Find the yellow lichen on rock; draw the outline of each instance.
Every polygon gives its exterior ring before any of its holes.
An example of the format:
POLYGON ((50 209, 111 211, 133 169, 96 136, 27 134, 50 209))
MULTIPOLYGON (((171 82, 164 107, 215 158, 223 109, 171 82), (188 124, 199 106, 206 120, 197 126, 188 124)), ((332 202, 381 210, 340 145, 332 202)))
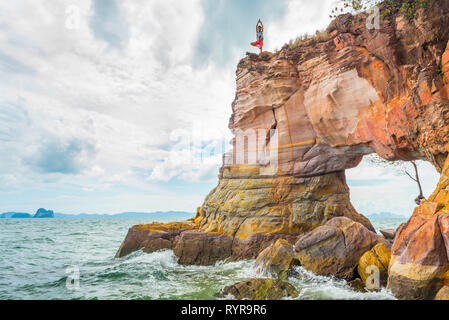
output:
POLYGON ((300 263, 295 257, 293 249, 293 245, 284 239, 279 239, 273 244, 268 247, 261 252, 256 259, 255 266, 261 273, 273 275, 280 279, 285 280, 294 265, 300 263))
POLYGON ((160 232, 166 232, 169 230, 187 230, 196 229, 196 225, 193 221, 185 220, 187 221, 179 222, 175 222, 163 223, 155 222, 147 224, 141 224, 133 226, 133 228, 137 231, 149 231, 153 233, 160 232))
MULTIPOLYGON (((242 240, 255 233, 270 233, 291 234, 311 230, 325 223, 333 217, 344 216, 361 223, 373 231, 372 226, 367 218, 357 213, 349 200, 349 189, 344 180, 344 173, 332 173, 320 176, 307 178, 299 178, 291 176, 277 176, 271 177, 255 175, 250 178, 246 176, 250 168, 231 167, 226 169, 220 177, 219 183, 206 198, 203 206, 198 209, 195 221, 201 231, 214 232, 235 236, 242 240)), ((254 174, 254 165, 250 172, 254 174)))
POLYGON ((367 280, 372 274, 374 272, 372 266, 378 267, 379 272, 379 280, 381 286, 385 286, 387 282, 388 276, 388 267, 390 262, 391 256, 390 252, 383 243, 379 243, 370 250, 364 253, 360 259, 358 265, 357 270, 363 283, 365 284, 367 280))
POLYGON ((435 300, 449 300, 449 286, 443 286, 438 292, 435 297, 435 300))

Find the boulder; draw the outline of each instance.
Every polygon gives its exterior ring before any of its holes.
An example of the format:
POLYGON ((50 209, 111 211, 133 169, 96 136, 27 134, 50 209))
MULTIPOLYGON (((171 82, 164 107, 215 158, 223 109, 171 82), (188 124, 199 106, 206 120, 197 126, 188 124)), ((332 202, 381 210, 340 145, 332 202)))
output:
POLYGON ((280 279, 285 280, 291 272, 291 268, 295 265, 299 264, 299 262, 295 257, 295 255, 292 244, 287 241, 283 239, 280 239, 262 251, 258 256, 255 263, 255 266, 261 273, 265 274, 272 275, 280 279))
POLYGON ((384 229, 380 230, 380 232, 385 238, 389 240, 393 240, 395 236, 396 232, 396 229, 392 228, 387 228, 389 229, 384 229))
POLYGON ((449 268, 447 243, 449 245, 449 214, 432 214, 428 215, 415 209, 415 214, 398 230, 398 234, 392 247, 392 257, 389 270, 389 276, 388 287, 396 297, 403 299, 433 299, 436 294, 442 285, 442 276, 449 268))
POLYGON ((352 289, 355 291, 365 293, 363 292, 367 292, 365 285, 365 281, 364 283, 360 278, 356 278, 356 279, 349 281, 348 284, 351 288, 352 289))
POLYGON ((177 257, 180 264, 206 265, 212 265, 221 260, 228 260, 255 259, 261 251, 272 244, 279 239, 284 239, 293 244, 297 237, 297 234, 271 234, 259 233, 253 234, 243 240, 231 236, 218 233, 207 233, 197 229, 197 227, 191 219, 183 222, 159 223, 155 223, 136 225, 129 229, 128 233, 116 254, 115 258, 121 258, 135 251, 140 250, 149 253, 164 249, 172 249, 177 257))
MULTIPOLYGON (((360 259, 358 265, 357 270, 363 283, 366 284, 369 277, 375 272, 379 271, 379 286, 384 287, 387 285, 388 275, 388 269, 391 257, 390 251, 387 248, 383 243, 379 243, 370 250, 364 253, 360 259)), ((375 284, 373 282, 372 286, 373 288, 375 284)))
POLYGON ((297 298, 298 293, 294 286, 287 282, 280 280, 265 278, 255 278, 244 281, 225 287, 216 297, 225 297, 231 294, 236 300, 241 300, 245 299, 250 300, 280 300, 284 298, 297 298))
POLYGON ((449 286, 443 286, 437 293, 435 297, 435 300, 449 300, 449 286))
POLYGON ((173 249, 174 254, 178 257, 178 263, 186 265, 212 265, 219 261, 229 258, 232 254, 233 237, 214 233, 207 233, 197 230, 188 230, 180 234, 173 249))
POLYGON ((250 259, 256 259, 259 254, 266 248, 275 242, 280 239, 284 239, 292 245, 294 244, 299 234, 295 233, 294 234, 260 233, 253 233, 243 240, 241 240, 237 237, 234 238, 233 246, 232 251, 232 260, 250 259))
POLYGON ((377 244, 382 243, 387 244, 387 241, 381 236, 369 230, 361 224, 353 221, 345 217, 341 217, 332 219, 323 226, 317 228, 299 237, 294 248, 297 258, 303 267, 319 275, 330 276, 334 276, 345 279, 350 280, 354 278, 354 271, 362 255, 377 244))
POLYGON ((159 223, 156 222, 148 224, 142 224, 136 225, 130 228, 125 238, 117 252, 114 258, 121 258, 135 251, 140 250, 149 253, 163 249, 173 249, 176 237, 182 232, 186 230, 190 230, 196 228, 195 224, 188 220, 183 222, 159 223))

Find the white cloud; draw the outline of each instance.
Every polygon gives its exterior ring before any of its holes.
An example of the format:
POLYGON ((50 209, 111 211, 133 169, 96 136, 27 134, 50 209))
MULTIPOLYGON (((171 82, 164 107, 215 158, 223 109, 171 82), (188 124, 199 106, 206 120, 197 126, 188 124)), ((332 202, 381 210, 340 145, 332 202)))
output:
POLYGON ((287 43, 292 39, 296 39, 299 35, 310 34, 314 35, 317 30, 325 29, 331 21, 329 15, 331 11, 335 6, 335 0, 322 0, 318 1, 300 0, 289 0, 288 5, 287 12, 284 18, 267 25, 265 35, 266 41, 269 45, 268 50, 280 49, 283 44, 287 43))
MULTIPOLYGON (((78 1, 80 16, 80 29, 66 29, 66 10, 72 1, 46 2, 32 2, 23 0, 2 4, 1 26, 7 26, 0 31, 0 52, 25 65, 29 72, 12 72, 7 74, 9 81, 1 83, 0 105, 5 114, 0 120, 0 137, 9 141, 0 145, 0 151, 8 156, 2 158, 0 171, 20 175, 18 189, 32 180, 42 182, 70 181, 82 185, 120 183, 139 184, 137 180, 146 178, 161 163, 167 162, 171 145, 170 136, 173 131, 180 128, 189 129, 194 121, 199 122, 205 127, 202 138, 206 141, 215 138, 218 127, 225 130, 234 93, 234 70, 223 70, 212 64, 200 69, 193 69, 190 64, 197 35, 203 19, 200 1, 119 1, 121 16, 129 25, 128 38, 121 48, 113 48, 105 40, 95 36, 90 22, 93 16, 91 1, 78 1), (55 140, 65 147, 74 139, 91 142, 96 151, 94 157, 79 159, 84 163, 89 162, 76 177, 66 177, 61 174, 46 174, 46 178, 26 166, 24 159, 36 159, 58 146, 49 144, 55 140)), ((182 160, 166 176, 191 179, 191 168, 183 166, 182 160)))

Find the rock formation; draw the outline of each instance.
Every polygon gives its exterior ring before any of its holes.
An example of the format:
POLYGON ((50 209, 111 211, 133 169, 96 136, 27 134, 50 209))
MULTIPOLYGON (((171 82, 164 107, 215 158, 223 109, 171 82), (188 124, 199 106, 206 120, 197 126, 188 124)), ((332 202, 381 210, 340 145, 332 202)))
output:
POLYGON ((296 246, 304 264, 317 265, 316 273, 328 273, 314 261, 321 245, 318 240, 324 239, 339 252, 351 254, 353 259, 348 263, 339 258, 344 267, 330 271, 346 278, 350 276, 350 269, 362 254, 381 241, 369 232, 373 230, 369 220, 357 212, 351 204, 344 169, 356 167, 365 154, 376 153, 386 160, 426 160, 433 164, 442 177, 435 193, 418 207, 410 220, 397 231, 390 264, 389 287, 398 297, 432 299, 442 287, 442 278, 447 269, 448 242, 449 180, 446 172, 449 138, 449 14, 449 0, 430 0, 426 8, 417 8, 410 20, 400 11, 401 1, 380 5, 381 12, 390 11, 380 21, 380 29, 367 29, 368 14, 342 15, 332 22, 326 30, 327 37, 313 38, 285 46, 277 53, 249 54, 238 63, 236 93, 229 125, 234 135, 232 150, 224 155, 218 185, 210 192, 192 220, 173 228, 169 225, 153 232, 152 227, 132 227, 117 256, 122 256, 139 249, 151 252, 159 248, 172 248, 181 263, 210 264, 219 259, 255 258, 262 250, 281 237, 292 243, 300 236, 296 246), (354 245, 348 251, 345 229, 354 245), (354 234, 363 234, 359 241, 354 234))
POLYGON ((379 283, 372 283, 372 288, 377 289, 387 286, 389 264, 391 259, 391 255, 389 250, 383 243, 379 243, 370 250, 364 253, 360 259, 358 263, 357 270, 362 282, 362 283, 366 284, 368 278, 372 275, 376 276, 374 273, 378 272, 378 277, 379 283), (374 265, 377 269, 373 270, 374 265))
POLYGON ((237 90, 229 126, 234 133, 233 150, 224 155, 219 184, 208 196, 195 219, 201 230, 232 235, 242 238, 257 232, 273 232, 286 233, 308 231, 337 216, 346 216, 371 228, 368 220, 357 214, 350 202, 344 175, 344 169, 355 167, 364 155, 375 152, 387 160, 403 160, 422 159, 430 161, 440 170, 447 154, 445 146, 448 141, 447 127, 449 116, 447 100, 448 86, 438 73, 448 36, 444 26, 448 23, 447 1, 434 1, 433 5, 417 10, 416 19, 408 23, 397 10, 383 19, 379 30, 366 29, 366 14, 341 16, 330 24, 327 30, 329 38, 323 41, 312 39, 301 42, 295 47, 286 45, 276 54, 249 55, 240 61, 237 70, 237 90))
POLYGON ((361 256, 368 250, 369 250, 379 243, 388 244, 387 240, 373 232, 369 231, 366 227, 345 217, 339 217, 332 219, 323 226, 321 226, 303 235, 298 238, 294 248, 298 260, 303 267, 317 274, 327 276, 334 276, 348 280, 352 280, 355 276, 354 272, 361 256))
POLYGON ((387 239, 389 240, 393 240, 395 237, 396 233, 396 229, 392 228, 387 228, 389 229, 385 229, 379 230, 382 235, 387 239))
POLYGON ((270 275, 280 279, 284 280, 291 274, 291 270, 295 265, 299 265, 298 259, 296 259, 292 244, 283 239, 279 239, 274 243, 266 248, 257 256, 255 264, 256 269, 261 273, 270 275))
POLYGON ((43 208, 39 208, 36 212, 33 218, 54 218, 54 214, 53 210, 47 210, 43 208))
POLYGON ((389 269, 389 287, 398 298, 409 299, 433 299, 437 293, 445 284, 445 279, 448 275, 449 265, 449 156, 444 166, 439 183, 433 194, 416 208, 412 216, 398 231, 392 249, 392 259, 389 269))
POLYGON ((255 278, 244 281, 225 287, 216 297, 224 297, 230 295, 239 300, 279 300, 283 298, 296 298, 298 294, 297 290, 292 285, 285 281, 266 278, 255 278))

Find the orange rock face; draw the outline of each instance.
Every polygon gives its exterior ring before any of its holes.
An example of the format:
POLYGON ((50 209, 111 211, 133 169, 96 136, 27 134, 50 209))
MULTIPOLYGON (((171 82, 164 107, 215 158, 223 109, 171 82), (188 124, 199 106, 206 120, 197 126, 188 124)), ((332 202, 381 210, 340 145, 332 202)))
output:
POLYGON ((440 180, 435 191, 427 200, 422 202, 415 210, 411 218, 398 231, 392 249, 392 258, 389 270, 389 287, 397 297, 407 299, 433 299, 441 287, 447 283, 449 264, 449 199, 448 195, 449 181, 449 156, 445 163, 440 180))
POLYGON ((448 58, 447 43, 448 34, 442 26, 449 24, 448 1, 441 1, 425 10, 418 10, 416 19, 409 23, 397 10, 382 20, 380 30, 366 29, 366 14, 341 16, 328 27, 329 39, 323 40, 310 39, 293 46, 286 45, 277 53, 249 54, 239 62, 236 73, 236 93, 229 125, 234 135, 232 150, 224 155, 219 184, 208 196, 198 211, 195 221, 203 231, 224 233, 242 238, 256 232, 278 232, 283 233, 307 231, 324 224, 332 217, 345 216, 370 227, 369 222, 357 214, 350 203, 344 176, 345 169, 357 166, 364 155, 375 152, 387 160, 429 160, 440 172, 447 154, 445 147, 449 140, 449 101, 444 94, 445 80, 438 71, 443 67, 447 71, 448 58))
MULTIPOLYGON (((316 267, 316 272, 326 274, 307 250, 319 256, 321 245, 313 241, 326 236, 325 232, 333 232, 327 247, 337 246, 323 260, 333 262, 333 253, 338 253, 337 260, 345 262, 344 239, 339 228, 329 226, 312 236, 313 231, 332 221, 351 219, 366 234, 372 227, 368 219, 357 213, 351 204, 344 170, 357 166, 365 154, 376 153, 388 160, 428 160, 443 175, 435 193, 415 210, 412 218, 396 232, 389 269, 389 287, 400 298, 433 298, 442 285, 443 274, 447 271, 449 198, 449 182, 446 147, 449 143, 449 32, 449 1, 430 0, 427 8, 416 9, 416 18, 409 21, 396 8, 381 21, 379 31, 366 28, 367 14, 343 15, 331 23, 327 30, 328 39, 310 39, 293 46, 286 45, 277 53, 249 54, 239 62, 236 73, 236 93, 229 125, 234 135, 232 150, 224 155, 218 185, 209 194, 192 222, 196 231, 173 229, 158 231, 132 229, 122 245, 119 256, 141 248, 150 252, 157 248, 173 248, 184 264, 199 261, 206 264, 228 257, 254 257, 277 238, 295 237, 309 231, 310 248, 298 242, 297 247, 304 255, 303 260, 316 267), (220 243, 224 248, 212 248, 220 243)), ((342 270, 332 270, 332 262, 327 273, 349 278, 361 255, 381 240, 371 241, 371 236, 362 244, 354 238, 354 249, 350 260, 342 270)))
POLYGON ((446 154, 445 146, 448 141, 448 99, 441 96, 440 90, 445 86, 444 79, 437 74, 440 68, 448 75, 449 66, 446 42, 439 39, 440 29, 448 19, 447 15, 428 11, 420 11, 422 15, 415 24, 407 23, 398 31, 397 21, 392 17, 384 19, 380 31, 367 30, 364 26, 364 16, 342 16, 329 26, 328 31, 332 36, 326 41, 307 40, 296 47, 285 46, 276 54, 249 55, 240 61, 237 70, 237 90, 229 126, 235 135, 233 150, 225 156, 224 167, 237 166, 247 163, 268 166, 267 161, 274 161, 268 153, 275 152, 276 175, 313 176, 339 171, 356 166, 363 155, 375 152, 387 159, 427 159, 440 167, 446 154), (438 15, 439 20, 433 25, 425 25, 424 21, 434 15, 438 15))
POLYGON ((339 217, 330 220, 326 224, 306 233, 298 238, 294 248, 298 260, 303 267, 317 274, 327 276, 334 276, 350 280, 354 278, 354 272, 361 257, 365 252, 373 248, 376 244, 381 243, 388 246, 388 241, 375 233, 370 231, 361 224, 353 221, 345 217, 339 217))

